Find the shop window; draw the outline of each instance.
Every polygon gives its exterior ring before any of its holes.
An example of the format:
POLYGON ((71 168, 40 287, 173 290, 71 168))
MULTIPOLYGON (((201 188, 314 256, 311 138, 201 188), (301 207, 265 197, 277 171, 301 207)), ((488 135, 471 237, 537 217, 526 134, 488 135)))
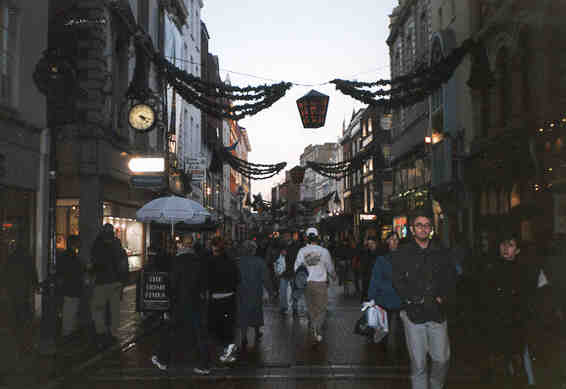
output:
POLYGON ((27 253, 33 255, 35 248, 35 236, 34 232, 35 216, 35 192, 8 188, 4 187, 0 187, 0 266, 5 263, 10 252, 17 246, 22 246, 27 253))
POLYGON ((529 220, 525 220, 521 221, 521 239, 524 241, 533 241, 534 239, 532 224, 533 223, 529 220))
POLYGON ((509 212, 509 193, 504 189, 503 188, 500 192, 500 197, 499 201, 500 211, 501 214, 505 214, 509 212))
POLYGON ((510 207, 513 208, 521 204, 521 197, 520 193, 519 186, 518 184, 514 184, 512 188, 510 202, 510 207))
POLYGON ((488 214, 492 215, 497 214, 498 208, 497 204, 498 202, 496 189, 493 189, 489 191, 489 205, 488 214))
POLYGON ((486 191, 483 191, 480 196, 480 215, 482 215, 483 216, 488 214, 488 196, 486 191))

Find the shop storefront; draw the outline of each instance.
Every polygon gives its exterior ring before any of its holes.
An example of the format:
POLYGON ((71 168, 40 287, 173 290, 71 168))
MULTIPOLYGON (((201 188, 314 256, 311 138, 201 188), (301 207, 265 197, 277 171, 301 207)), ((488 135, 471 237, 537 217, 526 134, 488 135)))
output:
MULTIPOLYGON (((137 271, 141 269, 144 263, 146 242, 146 229, 144 224, 135 220, 135 208, 123 206, 110 202, 105 202, 103 206, 103 224, 109 223, 113 225, 116 238, 120 240, 123 247, 128 255, 130 271, 137 271)), ((78 199, 59 199, 57 202, 57 249, 61 251, 65 250, 67 238, 71 235, 80 235, 79 224, 80 207, 78 199)))
POLYGON ((0 186, 0 266, 6 262, 8 255, 16 246, 21 245, 31 256, 35 251, 35 245, 37 240, 34 233, 35 229, 35 192, 32 191, 0 186))

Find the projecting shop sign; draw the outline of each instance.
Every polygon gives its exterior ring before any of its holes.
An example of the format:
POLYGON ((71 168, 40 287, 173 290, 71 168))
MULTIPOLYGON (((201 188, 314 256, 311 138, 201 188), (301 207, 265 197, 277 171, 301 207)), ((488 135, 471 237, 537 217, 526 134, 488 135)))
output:
POLYGON ((203 156, 192 158, 185 158, 187 173, 192 173, 192 181, 202 181, 205 179, 206 163, 207 159, 203 156))

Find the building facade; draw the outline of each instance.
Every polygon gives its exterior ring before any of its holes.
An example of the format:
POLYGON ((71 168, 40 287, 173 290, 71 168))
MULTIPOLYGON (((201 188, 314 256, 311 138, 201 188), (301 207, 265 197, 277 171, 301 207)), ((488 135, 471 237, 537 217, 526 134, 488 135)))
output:
MULTIPOLYGON (((404 238, 407 234, 408 230, 407 226, 408 216, 412 210, 421 207, 432 207, 432 199, 430 191, 431 177, 431 160, 429 151, 425 140, 429 133, 430 108, 428 99, 414 105, 393 110, 392 114, 391 145, 393 184, 391 203, 393 218, 393 228, 404 238)), ((390 32, 387 42, 390 51, 391 79, 411 72, 421 65, 430 63, 431 21, 431 0, 401 0, 390 17, 390 32)))
POLYGON ((483 247, 490 251, 495 251, 497 240, 503 231, 516 232, 532 254, 540 255, 551 241, 564 239, 565 227, 564 162, 562 146, 564 141, 564 108, 566 101, 566 81, 564 69, 565 28, 559 17, 566 11, 566 3, 550 1, 534 2, 510 0, 493 2, 481 1, 474 3, 470 10, 475 37, 484 45, 490 78, 482 84, 474 86, 472 103, 474 130, 471 136, 470 152, 466 161, 465 179, 468 184, 473 207, 471 213, 475 247, 483 247))
POLYGON ((0 49, 2 53, 0 84, 0 263, 4 265, 10 252, 17 246, 22 246, 28 254, 32 256, 40 279, 45 277, 47 268, 48 242, 47 223, 48 191, 47 186, 49 131, 47 127, 47 106, 45 97, 34 84, 31 76, 43 52, 48 46, 47 36, 48 28, 48 3, 29 0, 17 1, 4 1, 0 2, 0 49), (25 26, 35 26, 32 29, 25 26))

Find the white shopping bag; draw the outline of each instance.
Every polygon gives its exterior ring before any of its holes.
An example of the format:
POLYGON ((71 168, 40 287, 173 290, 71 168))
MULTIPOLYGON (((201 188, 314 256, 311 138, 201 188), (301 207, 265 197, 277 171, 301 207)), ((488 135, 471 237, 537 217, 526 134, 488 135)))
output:
POLYGON ((388 333, 388 320, 387 311, 382 307, 377 305, 372 301, 363 304, 362 311, 366 311, 368 326, 374 329, 374 342, 377 343, 381 341, 388 333))

